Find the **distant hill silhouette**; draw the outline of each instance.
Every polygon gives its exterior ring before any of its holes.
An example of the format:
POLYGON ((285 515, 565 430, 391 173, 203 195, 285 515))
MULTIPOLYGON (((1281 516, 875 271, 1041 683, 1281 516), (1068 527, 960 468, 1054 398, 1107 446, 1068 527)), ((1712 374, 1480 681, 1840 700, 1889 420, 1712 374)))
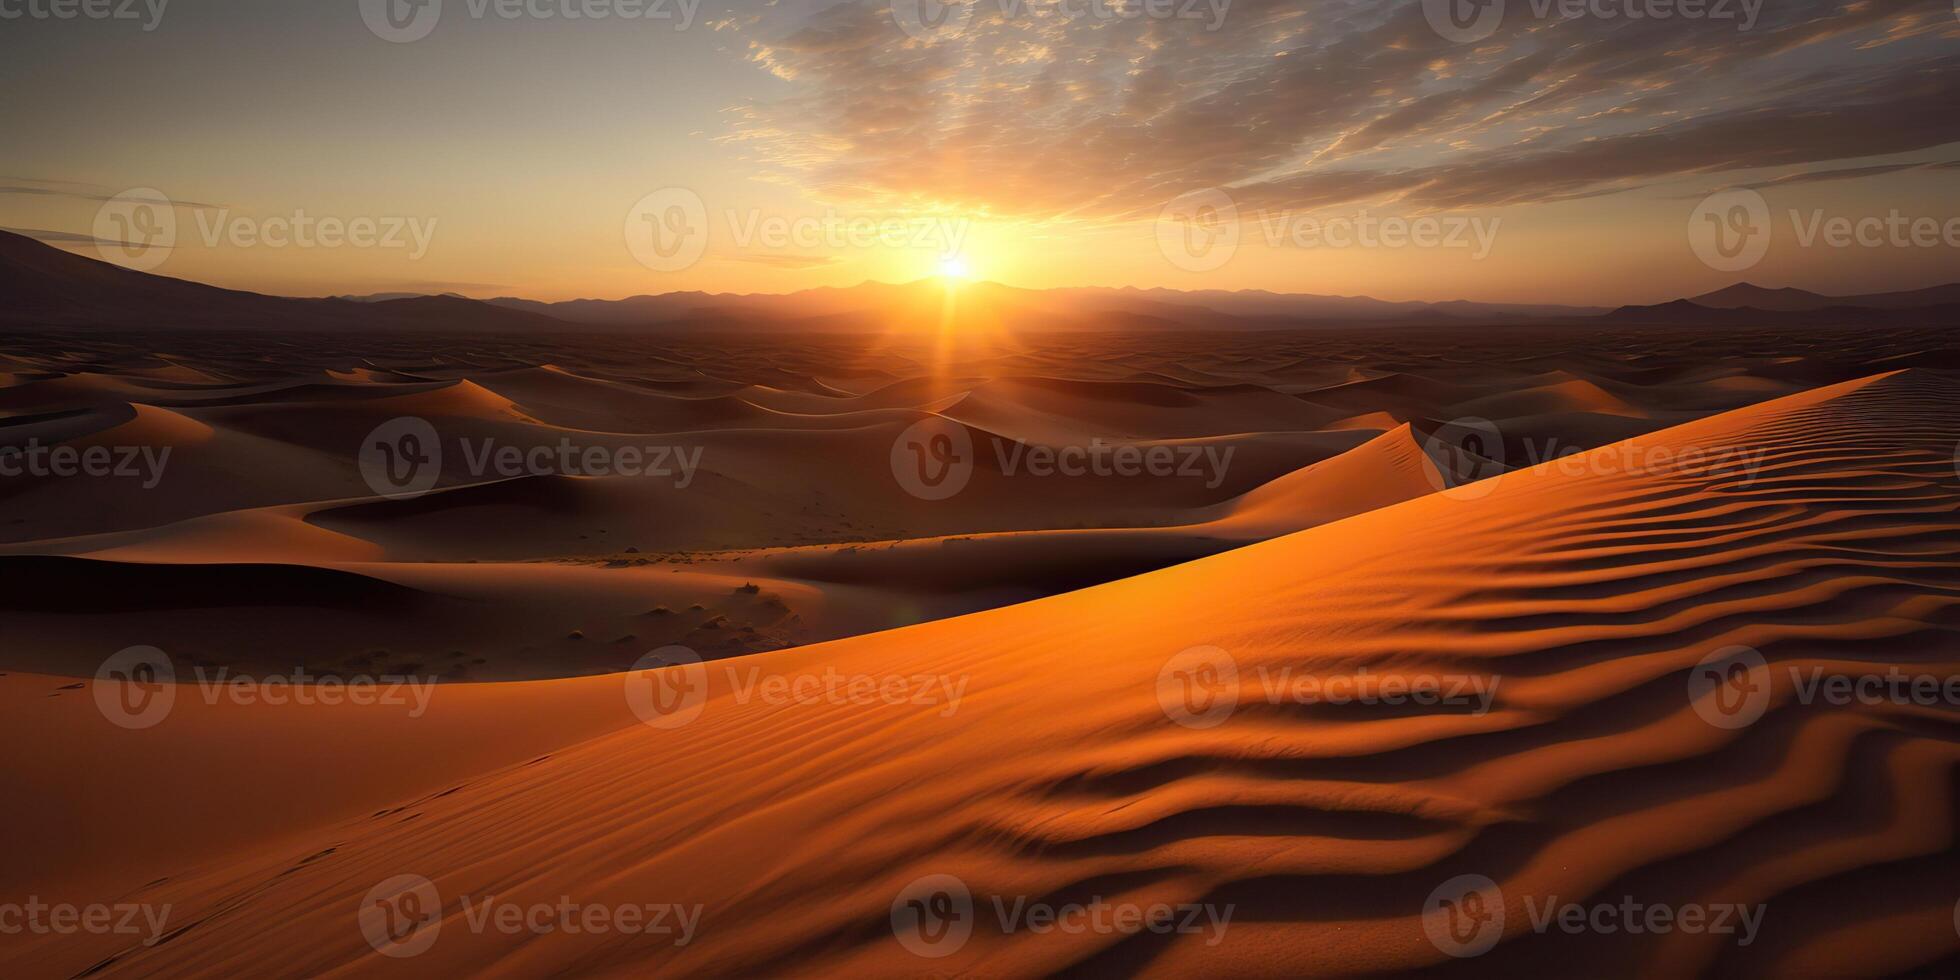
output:
POLYGON ((1692 299, 1682 299, 1660 304, 1620 307, 1601 319, 1613 323, 1697 325, 1701 326, 1867 324, 1875 326, 1919 326, 1960 323, 1960 302, 1944 299, 1957 291, 1955 286, 1860 297, 1827 297, 1799 290, 1763 290, 1744 284, 1692 299), (1747 299, 1773 303, 1774 307, 1709 305, 1704 299, 1717 303, 1740 303, 1747 299), (1934 301, 1920 306, 1906 305, 1920 299, 1934 301), (1866 301, 1893 305, 1864 305, 1866 301), (1815 306, 1811 297, 1824 303, 1815 306))
POLYGON ((1364 297, 1242 291, 1115 288, 1024 289, 988 282, 947 283, 940 280, 818 288, 787 294, 725 294, 686 292, 548 303, 512 297, 481 301, 455 295, 384 294, 320 299, 277 297, 138 272, 63 250, 26 236, 0 231, 0 324, 20 327, 305 328, 367 330, 637 331, 646 329, 846 332, 930 330, 951 311, 966 329, 1065 330, 1279 329, 1321 325, 1492 325, 1514 323, 1745 325, 1856 323, 1921 325, 1960 322, 1960 284, 1865 296, 1833 297, 1793 288, 1774 289, 1743 283, 1688 299, 1614 309, 1524 304, 1393 302, 1364 297))
POLYGON ((239 329, 277 327, 348 329, 561 329, 564 325, 549 318, 458 297, 429 296, 362 302, 339 299, 299 299, 232 290, 128 269, 65 251, 21 235, 0 231, 0 323, 19 326, 171 327, 239 329))
MULTIPOLYGON (((1301 323, 1444 323, 1469 320, 1597 316, 1607 308, 1517 304, 1393 302, 1366 297, 1276 293, 1260 290, 1232 291, 1081 287, 1033 291, 986 281, 958 285, 959 301, 975 304, 1009 325, 1069 329, 1113 326, 1110 317, 1129 321, 1133 326, 1258 328, 1295 326, 1301 323)), ((555 303, 509 298, 490 300, 495 304, 598 326, 651 325, 697 318, 757 320, 839 328, 854 323, 868 327, 879 325, 888 310, 935 306, 943 301, 946 285, 936 279, 903 284, 867 282, 853 287, 824 287, 787 294, 717 294, 689 292, 637 296, 619 300, 584 299, 555 303)))
POLYGON ((1719 309, 1752 308, 1756 310, 1781 312, 1814 311, 1836 308, 1856 308, 1890 310, 1919 309, 1943 305, 1960 304, 1960 284, 1952 284, 1911 291, 1833 297, 1794 288, 1767 288, 1744 282, 1686 300, 1700 307, 1719 309))

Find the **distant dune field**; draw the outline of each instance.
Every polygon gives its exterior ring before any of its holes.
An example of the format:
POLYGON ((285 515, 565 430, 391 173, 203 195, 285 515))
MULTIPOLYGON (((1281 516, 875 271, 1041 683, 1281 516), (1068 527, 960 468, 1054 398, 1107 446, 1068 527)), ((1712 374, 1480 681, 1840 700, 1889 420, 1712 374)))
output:
POLYGON ((1773 397, 1884 371, 1951 360, 1935 331, 1808 330, 1789 335, 1676 329, 1507 327, 1472 336, 1459 330, 1368 327, 1278 334, 1062 335, 935 346, 889 338, 696 338, 89 331, 0 339, 0 444, 139 451, 127 477, 79 480, 29 474, 5 481, 0 561, 22 584, 0 599, 0 624, 20 642, 0 648, 0 669, 91 675, 108 651, 155 645, 191 666, 408 674, 451 680, 532 679, 625 670, 651 649, 676 642, 711 658, 777 649, 1001 606, 1177 564, 1773 397), (957 491, 926 499, 900 479, 896 452, 925 429, 956 435, 973 448, 957 491), (440 454, 411 494, 376 486, 361 460, 403 419, 420 420, 440 454), (586 452, 637 461, 633 474, 581 470, 586 452))

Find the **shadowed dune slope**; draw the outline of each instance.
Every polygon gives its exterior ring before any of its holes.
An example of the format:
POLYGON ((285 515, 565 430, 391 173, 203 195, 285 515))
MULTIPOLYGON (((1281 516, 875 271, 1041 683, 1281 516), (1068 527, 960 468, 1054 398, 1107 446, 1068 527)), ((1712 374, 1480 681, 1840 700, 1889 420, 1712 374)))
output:
POLYGON ((59 805, 0 816, 10 840, 46 842, 19 889, 172 904, 174 932, 150 948, 116 938, 29 941, 18 955, 23 973, 363 975, 641 973, 702 976, 1107 973, 1288 976, 1456 968, 1486 974, 1880 973, 1955 956, 1953 794, 1960 728, 1950 707, 1801 704, 1784 668, 1851 674, 1894 667, 1946 677, 1960 666, 1960 481, 1955 472, 1960 383, 1917 370, 1839 384, 1652 434, 1637 457, 1616 445, 1132 579, 972 616, 707 666, 700 718, 670 731, 637 724, 621 692, 647 675, 441 688, 425 716, 321 707, 275 713, 183 697, 167 722, 141 734, 106 727, 85 694, 49 699, 33 678, 0 678, 10 782, 59 805), (1527 902, 1620 900, 1767 903, 1760 934, 1745 948, 1728 935, 1534 933, 1527 902), (500 902, 701 903, 695 936, 473 931, 462 904, 494 893, 500 902), (1231 909, 1228 936, 1003 931, 993 909, 1028 902, 1206 903, 1231 909), (1287 677, 1354 673, 1464 677, 1495 692, 1487 714, 1462 706, 1300 704, 1266 692, 1287 677), (733 670, 947 679, 962 686, 957 703, 775 703, 745 695, 733 670), (370 887, 400 873, 428 876, 444 902, 440 938, 419 958, 392 961, 364 942, 356 913, 370 887), (941 873, 964 881, 978 910, 972 938, 945 959, 919 960, 894 938, 890 907, 910 881, 941 873), (1478 959, 1453 962, 1425 937, 1424 904, 1434 888, 1460 874, 1484 874, 1502 886, 1503 941, 1478 959), (1692 667, 1729 645, 1752 646, 1768 660, 1769 705, 1759 722, 1731 731, 1704 722, 1686 693, 1692 667), (1170 721, 1159 682, 1174 655, 1215 646, 1235 663, 1237 711, 1207 729, 1170 721), (272 794, 303 817, 274 824, 259 805, 226 804, 272 794), (40 824, 47 810, 91 831, 87 848, 40 824), (196 802, 171 797, 171 770, 209 787, 196 802), (101 793, 75 799, 82 763, 101 793), (150 844, 175 834, 168 867, 150 844))

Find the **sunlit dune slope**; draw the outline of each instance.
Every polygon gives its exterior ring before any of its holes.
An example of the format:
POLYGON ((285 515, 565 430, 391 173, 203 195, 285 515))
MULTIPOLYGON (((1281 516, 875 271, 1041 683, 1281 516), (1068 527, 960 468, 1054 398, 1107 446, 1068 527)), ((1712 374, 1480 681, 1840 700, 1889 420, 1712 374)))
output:
POLYGON ((1953 799, 1960 730, 1950 708, 1801 704, 1782 667, 1853 673, 1892 666, 1944 676, 1960 668, 1960 481, 1955 472, 1960 383, 1915 370, 1807 392, 1147 575, 1036 602, 885 633, 707 666, 700 717, 664 731, 637 723, 623 692, 648 675, 441 689, 419 719, 382 709, 250 708, 182 696, 167 721, 141 733, 106 726, 85 689, 50 698, 50 678, 0 677, 8 782, 46 805, 7 809, 0 827, 37 853, 7 889, 68 898, 171 903, 175 932, 150 948, 115 938, 30 940, 17 956, 23 975, 281 974, 310 976, 588 973, 737 976, 1106 973, 1288 976, 1455 967, 1486 975, 1882 972, 1955 957, 1953 799), (1615 901, 1628 893, 1650 903, 1767 903, 1760 936, 1534 933, 1529 901, 1615 901), (462 902, 493 894, 506 903, 701 904, 699 929, 685 947, 653 934, 473 931, 462 902), (1223 942, 1198 934, 1002 931, 995 901, 1199 903, 1232 910, 1223 942), (747 696, 731 670, 945 679, 960 695, 927 703, 774 703, 747 696), (1494 700, 1450 705, 1301 704, 1265 693, 1284 677, 1355 674, 1466 678, 1494 700), (420 957, 391 960, 370 947, 356 921, 364 894, 401 873, 427 876, 443 899, 440 937, 420 957), (1453 962, 1424 931, 1425 902, 1440 884, 1470 873, 1502 886, 1503 941, 1479 958, 1453 962), (919 959, 894 937, 893 902, 925 875, 956 875, 978 909, 971 938, 942 959, 919 959), (1711 726, 1688 698, 1688 675, 1703 656, 1737 644, 1761 651, 1770 696, 1762 719, 1740 729, 1711 726), (1175 656, 1213 646, 1236 665, 1236 710, 1206 728, 1180 723, 1175 656))

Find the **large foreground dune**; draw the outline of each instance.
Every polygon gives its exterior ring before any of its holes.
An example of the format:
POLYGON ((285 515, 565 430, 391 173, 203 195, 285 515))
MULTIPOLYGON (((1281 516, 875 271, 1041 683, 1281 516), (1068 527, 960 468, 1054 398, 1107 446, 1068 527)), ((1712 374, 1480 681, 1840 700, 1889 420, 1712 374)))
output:
MULTIPOLYGON (((917 626, 695 666, 527 683, 442 685, 418 714, 401 706, 243 705, 180 684, 169 717, 138 732, 107 724, 93 697, 113 685, 20 673, 0 678, 0 728, 12 805, 0 816, 11 849, 0 890, 58 901, 167 905, 163 938, 18 936, 8 954, 18 975, 540 975, 578 972, 695 975, 1023 975, 1059 971, 1292 976, 1464 967, 1494 975, 1731 972, 1838 976, 1956 963, 1953 787, 1960 744, 1952 707, 1809 699, 1792 677, 1900 672, 1944 678, 1960 667, 1959 384, 1937 373, 1904 370, 1815 389, 1107 585, 917 626), (1540 932, 1535 913, 1549 902, 1753 909, 1750 932, 1540 932), (695 908, 652 931, 487 928, 476 910, 491 895, 497 904, 695 908), (1067 905, 1199 907, 1188 929, 1041 930, 999 911, 1067 905), (1438 684, 1446 704, 1333 703, 1301 695, 1301 682, 1438 684), (1691 699, 1700 661, 1740 646, 1764 658, 1691 699), (774 697, 770 679, 844 679, 831 694, 774 697)), ((1561 398, 1607 416, 1630 411, 1610 389, 1548 377, 1530 412, 1561 398)), ((1277 489, 1235 512, 1260 520, 1277 489)))

